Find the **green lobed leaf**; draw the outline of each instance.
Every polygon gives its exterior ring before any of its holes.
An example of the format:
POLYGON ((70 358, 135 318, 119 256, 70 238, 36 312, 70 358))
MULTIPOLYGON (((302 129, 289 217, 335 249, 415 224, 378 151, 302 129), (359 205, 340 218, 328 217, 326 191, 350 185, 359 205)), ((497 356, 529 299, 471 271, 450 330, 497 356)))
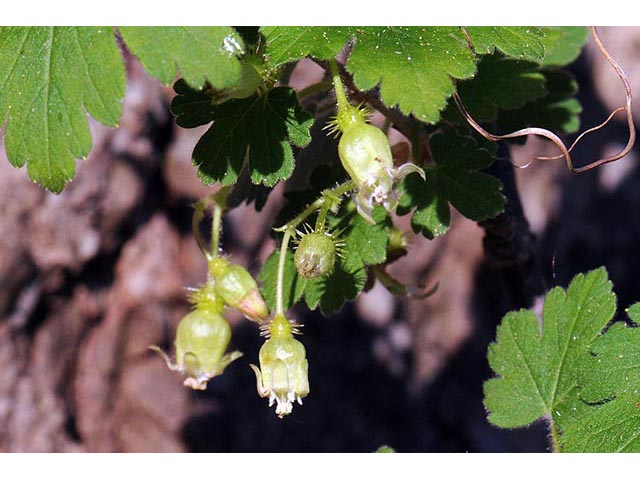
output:
POLYGON ((624 394, 610 402, 598 407, 593 408, 589 414, 582 417, 568 427, 562 434, 560 443, 562 452, 597 453, 605 453, 640 452, 640 394, 624 394))
POLYGON ((552 66, 562 66, 567 65, 575 60, 579 55, 589 36, 589 32, 586 27, 570 26, 563 26, 561 27, 544 27, 540 29, 545 33, 542 41, 545 53, 542 65, 547 67, 552 66))
POLYGON ((357 268, 341 259, 336 264, 334 271, 329 275, 309 280, 304 293, 307 305, 312 310, 319 306, 322 314, 329 315, 340 310, 346 301, 353 300, 364 287, 366 283, 367 276, 366 269, 362 267, 357 268))
POLYGON ((173 87, 176 94, 171 104, 171 111, 175 115, 177 124, 184 128, 193 128, 211 123, 214 113, 212 100, 208 87, 197 89, 191 87, 184 79, 180 79, 175 82, 173 87))
POLYGON ((496 341, 489 346, 488 356, 489 364, 498 377, 486 381, 484 385, 485 405, 488 409, 490 422, 500 427, 511 428, 527 425, 543 416, 551 417, 561 430, 569 426, 576 418, 563 414, 583 404, 578 397, 578 376, 580 360, 588 348, 615 314, 616 302, 605 268, 601 268, 585 274, 580 274, 575 277, 566 291, 559 287, 550 291, 545 298, 541 327, 533 311, 523 310, 507 314, 498 328, 496 341))
POLYGON ((478 26, 474 27, 467 27, 466 29, 473 43, 475 53, 486 54, 494 53, 496 49, 508 56, 523 60, 527 60, 539 63, 543 61, 545 55, 544 44, 544 33, 541 29, 533 27, 483 26, 478 26))
POLYGON ((478 72, 475 78, 458 83, 458 92, 465 106, 474 119, 481 122, 491 121, 496 118, 498 109, 514 110, 547 95, 546 78, 544 74, 538 70, 538 65, 534 63, 518 61, 499 55, 490 55, 482 58, 478 65, 478 72))
POLYGON ((271 27, 262 29, 267 41, 269 58, 272 63, 277 64, 298 59, 310 55, 320 59, 329 59, 334 57, 350 39, 354 40, 346 67, 353 74, 356 86, 364 91, 380 85, 381 98, 389 106, 398 106, 406 114, 413 114, 422 121, 433 123, 439 121, 439 113, 446 104, 446 100, 454 91, 453 79, 470 78, 475 72, 474 56, 467 46, 461 31, 454 27, 271 27))
POLYGON ((128 47, 140 60, 146 71, 166 85, 171 84, 176 78, 178 71, 189 84, 198 87, 204 86, 207 79, 215 88, 227 88, 235 85, 240 77, 240 65, 238 57, 244 50, 242 38, 233 28, 221 26, 205 27, 163 27, 119 27, 119 31, 128 47))
POLYGON ((426 182, 414 173, 406 178, 401 187, 401 196, 398 211, 401 215, 412 212, 412 228, 416 233, 420 232, 428 238, 432 238, 446 232, 450 223, 449 203, 467 218, 478 221, 493 217, 503 210, 506 200, 501 192, 502 184, 497 178, 479 171, 490 166, 494 159, 486 149, 479 148, 474 139, 458 135, 456 131, 450 128, 432 137, 430 145, 434 162, 426 171, 426 182))
POLYGON ((309 56, 321 59, 329 59, 335 57, 352 37, 356 27, 289 26, 270 26, 268 27, 261 27, 261 31, 265 37, 268 45, 268 61, 274 67, 309 56))
POLYGON ((385 262, 387 257, 387 249, 389 238, 389 234, 386 222, 387 215, 382 207, 376 206, 373 213, 373 218, 377 222, 374 226, 369 223, 360 215, 354 215, 351 219, 349 226, 341 236, 344 243, 344 251, 343 255, 345 264, 351 266, 355 269, 370 265, 380 264, 385 262))
POLYGON ((605 334, 597 338, 590 347, 590 355, 585 355, 580 364, 579 378, 581 383, 580 398, 589 403, 597 403, 614 398, 619 395, 629 393, 636 395, 640 394, 640 341, 640 328, 627 326, 623 323, 619 322, 612 325, 605 334))
MULTIPOLYGON (((352 41, 346 67, 353 75, 356 86, 363 91, 379 86, 381 99, 389 106, 398 106, 405 114, 413 114, 422 121, 434 123, 439 120, 441 111, 454 90, 452 79, 465 79, 473 76, 476 69, 474 56, 468 47, 461 29, 451 27, 264 27, 262 31, 267 41, 269 60, 274 66, 309 56, 325 60, 335 57, 348 41, 352 41)), ((570 60, 581 45, 582 29, 561 28, 501 27, 467 27, 477 53, 490 54, 498 50, 506 56, 547 65, 556 65, 570 60), (545 45, 551 50, 545 63, 545 45), (550 39, 545 40, 545 31, 549 32, 550 39)), ((492 80, 501 80, 504 88, 488 80, 484 86, 498 96, 498 102, 516 102, 507 108, 513 108, 545 94, 540 85, 544 80, 539 73, 530 72, 530 82, 536 85, 531 88, 523 87, 512 93, 512 85, 516 71, 511 71, 510 77, 494 76, 492 80)), ((532 67, 519 66, 521 75, 532 67)), ((503 67, 515 69, 516 62, 511 62, 503 67)))
MULTIPOLYGON (((286 255, 285 260, 283 279, 283 305, 285 310, 291 309, 300 299, 307 285, 308 281, 298 275, 295 266, 293 253, 289 250, 286 255)), ((269 257, 264 264, 257 278, 261 283, 262 287, 261 291, 264 299, 271 311, 275 311, 276 301, 277 276, 279 256, 279 249, 276 249, 269 257)))
POLYGON ((125 73, 112 28, 108 27, 0 27, 0 113, 2 120, 6 121, 5 144, 8 158, 14 166, 20 167, 26 164, 30 178, 50 191, 60 192, 75 173, 75 158, 85 158, 91 149, 91 138, 86 113, 105 125, 116 125, 121 115, 120 101, 125 94, 125 73))
POLYGON ((580 128, 580 120, 579 116, 583 109, 575 96, 578 88, 575 80, 571 74, 562 70, 542 70, 546 80, 546 88, 549 93, 544 97, 529 103, 518 109, 509 111, 501 110, 498 116, 498 121, 501 131, 508 132, 531 126, 543 128, 559 133, 567 134, 575 132, 580 128))
MULTIPOLYGON (((277 87, 262 95, 256 95, 242 99, 233 99, 220 104, 211 106, 209 119, 213 124, 197 143, 193 153, 193 161, 199 168, 198 174, 205 183, 221 182, 224 186, 235 183, 244 166, 248 165, 251 182, 271 186, 291 175, 294 168, 294 158, 291 144, 300 147, 306 146, 311 139, 310 129, 314 119, 299 106, 295 91, 287 87, 277 87)), ((204 91, 196 92, 177 83, 178 94, 172 105, 173 111, 178 114, 178 125, 193 126, 204 121, 206 109, 203 104, 204 91), (189 113, 189 103, 196 106, 195 112, 189 113)))
POLYGON ((466 45, 459 29, 452 27, 364 27, 356 30, 355 43, 347 63, 347 69, 353 73, 356 86, 362 90, 372 89, 380 83, 380 95, 385 104, 391 107, 397 106, 406 114, 414 114, 419 120, 430 123, 439 121, 441 111, 446 105, 447 98, 452 95, 455 89, 452 78, 461 79, 468 78, 474 75, 476 68, 473 54, 466 45))

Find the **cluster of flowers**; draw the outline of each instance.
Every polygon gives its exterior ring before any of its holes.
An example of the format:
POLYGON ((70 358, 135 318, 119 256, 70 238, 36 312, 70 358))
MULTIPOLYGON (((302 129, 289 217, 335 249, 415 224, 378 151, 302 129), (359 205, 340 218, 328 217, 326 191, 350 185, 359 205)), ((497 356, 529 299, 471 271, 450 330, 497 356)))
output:
MULTIPOLYGON (((226 308, 236 309, 251 320, 259 323, 262 334, 267 339, 259 351, 259 366, 251 365, 256 375, 258 395, 269 398, 269 406, 276 405, 276 414, 281 417, 291 413, 294 402, 302 403, 302 399, 309 394, 308 365, 304 346, 294 338, 299 326, 283 316, 281 304, 272 319, 254 278, 242 267, 216 254, 210 256, 206 253, 209 265, 209 274, 206 284, 193 291, 190 298, 193 308, 180 322, 177 328, 175 343, 175 362, 158 347, 151 347, 163 356, 169 368, 185 375, 184 385, 196 389, 204 390, 210 379, 221 374, 230 363, 242 356, 240 351, 227 352, 232 330, 223 315, 226 308)), ((329 125, 330 133, 342 134, 338 147, 338 152, 343 166, 351 178, 351 187, 358 213, 370 223, 375 223, 372 214, 375 206, 379 205, 392 212, 398 204, 398 196, 394 186, 407 175, 417 171, 424 179, 424 170, 410 163, 395 168, 387 135, 383 131, 367 122, 369 112, 348 102, 339 75, 335 72, 334 79, 338 108, 336 118, 329 125)), ((301 233, 294 259, 298 275, 307 279, 328 275, 333 271, 337 256, 341 255, 344 244, 337 239, 337 234, 325 231, 324 216, 320 215, 315 230, 301 233)), ((286 250, 289 235, 281 247, 286 250)))
POLYGON ((238 350, 226 354, 231 337, 231 329, 223 314, 226 308, 234 308, 251 320, 261 323, 267 338, 259 353, 260 368, 251 364, 256 374, 259 395, 269 398, 270 406, 277 402, 276 413, 281 417, 291 412, 294 400, 302 404, 302 399, 309 393, 308 368, 304 346, 292 336, 298 332, 293 323, 280 316, 276 316, 268 323, 269 311, 252 276, 243 267, 230 263, 225 257, 216 257, 209 262, 209 275, 206 283, 191 293, 190 298, 193 308, 178 324, 175 340, 175 362, 158 347, 150 347, 164 358, 169 368, 185 375, 184 385, 197 390, 205 390, 209 380, 221 374, 230 363, 243 355, 238 350))

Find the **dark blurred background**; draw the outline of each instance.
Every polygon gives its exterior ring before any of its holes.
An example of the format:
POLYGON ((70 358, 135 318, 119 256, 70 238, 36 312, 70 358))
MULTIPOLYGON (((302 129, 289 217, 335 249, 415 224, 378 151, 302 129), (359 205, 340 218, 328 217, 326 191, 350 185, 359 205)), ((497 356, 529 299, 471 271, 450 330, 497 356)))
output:
MULTIPOLYGON (((640 296, 640 197, 637 149, 623 160, 580 176, 570 176, 561 162, 541 162, 515 173, 523 209, 535 239, 532 259, 526 267, 494 268, 483 255, 483 228, 456 215, 450 233, 433 241, 415 236, 408 256, 397 261, 388 271, 403 281, 417 285, 440 284, 436 294, 427 299, 396 299, 378 284, 330 319, 300 307, 291 314, 305 325, 303 338, 310 365, 311 395, 282 421, 255 391, 255 377, 247 365, 256 361, 261 342, 256 326, 230 315, 234 327, 233 346, 245 353, 203 392, 189 391, 148 347, 154 343, 170 349, 176 323, 188 311, 184 287, 198 285, 205 279, 206 265, 191 235, 191 202, 213 191, 198 182, 189 156, 203 129, 183 130, 174 126, 168 108, 173 92, 146 76, 136 59, 127 57, 128 89, 120 128, 112 130, 92 123, 94 147, 88 160, 79 162, 77 177, 60 196, 47 194, 28 180, 25 169, 16 170, 0 157, 0 451, 234 452, 372 452, 384 443, 402 452, 547 452, 546 429, 542 423, 511 432, 489 426, 482 402, 482 382, 491 377, 485 354, 503 314, 517 307, 540 307, 541 294, 553 285, 566 286, 574 274, 605 265, 613 282, 620 312, 640 296)), ((240 206, 225 217, 223 248, 255 274, 275 246, 269 235, 271 222, 282 203, 283 188, 276 188, 261 214, 249 206, 240 206)), ((591 43, 571 68, 579 83, 583 128, 598 124, 624 99, 617 79, 591 43)), ((640 90, 640 28, 602 28, 603 41, 626 71, 637 94, 640 90)), ((576 161, 586 163, 625 145, 627 134, 624 123, 616 123, 585 139, 575 151, 576 161)), ((515 162, 524 163, 533 155, 553 152, 544 142, 533 139, 508 151, 515 162)), ((301 61, 291 80, 301 86, 318 79, 317 65, 301 61)), ((406 217, 396 222, 409 229, 406 217)))

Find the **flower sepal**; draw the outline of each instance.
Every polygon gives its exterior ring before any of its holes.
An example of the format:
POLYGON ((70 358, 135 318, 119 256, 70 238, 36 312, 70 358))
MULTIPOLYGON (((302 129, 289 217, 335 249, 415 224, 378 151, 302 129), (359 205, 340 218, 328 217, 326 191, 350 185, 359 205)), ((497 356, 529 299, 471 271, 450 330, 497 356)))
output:
POLYGON ((261 348, 259 353, 260 369, 255 365, 250 365, 256 376, 257 393, 262 397, 269 399, 269 406, 276 405, 276 413, 281 419, 292 412, 294 401, 302 405, 302 399, 309 394, 308 367, 308 362, 306 358, 306 351, 302 343, 292 337, 296 327, 282 315, 276 315, 269 327, 270 338, 267 339, 261 348))
POLYGON ((206 390, 208 381, 217 376, 221 375, 228 365, 237 359, 243 356, 243 353, 239 351, 234 351, 223 356, 218 363, 217 368, 212 371, 205 372, 200 369, 200 363, 197 356, 191 352, 187 352, 184 356, 182 365, 175 362, 159 347, 154 345, 148 348, 160 355, 164 360, 168 368, 188 377, 183 382, 184 386, 189 387, 195 390, 206 390))

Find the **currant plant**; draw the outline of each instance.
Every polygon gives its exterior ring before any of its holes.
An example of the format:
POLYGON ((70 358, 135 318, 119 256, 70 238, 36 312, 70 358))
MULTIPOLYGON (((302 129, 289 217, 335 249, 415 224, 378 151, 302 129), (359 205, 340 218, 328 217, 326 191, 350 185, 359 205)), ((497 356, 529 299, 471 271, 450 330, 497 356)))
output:
POLYGON ((485 400, 490 422, 501 428, 523 427, 543 417, 548 424, 552 449, 556 451, 577 452, 640 452, 640 362, 638 346, 639 336, 640 302, 626 309, 631 322, 612 322, 616 309, 616 298, 605 270, 601 268, 575 277, 566 291, 558 287, 547 293, 541 322, 532 311, 524 310, 507 314, 498 328, 496 341, 489 348, 488 361, 497 376, 484 384, 485 400))
MULTIPOLYGON (((177 326, 174 359, 155 346, 170 368, 185 375, 184 385, 200 390, 243 354, 229 351, 232 331, 224 315, 230 308, 241 312, 265 338, 256 367, 257 391, 282 418, 313 391, 300 324, 290 318, 293 307, 300 302, 329 316, 377 280, 396 295, 430 295, 411 285, 403 285, 386 272, 386 266, 408 253, 409 236, 394 224, 398 216, 409 216, 413 232, 430 239, 448 232, 452 208, 473 221, 485 221, 503 212, 506 202, 501 180, 486 170, 497 160, 496 142, 531 135, 543 136, 558 146, 559 155, 534 160, 564 160, 571 172, 578 173, 625 156, 635 141, 629 83, 592 28, 593 39, 620 78, 627 101, 592 132, 623 111, 629 126, 629 142, 619 153, 575 168, 570 151, 558 136, 578 131, 580 110, 575 79, 563 68, 577 58, 590 33, 583 27, 124 27, 116 29, 87 27, 8 27, 0 29, 0 109, 6 122, 5 144, 8 158, 17 168, 26 165, 31 178, 52 192, 60 192, 75 174, 75 158, 84 158, 92 147, 85 112, 104 124, 117 126, 126 79, 118 48, 136 55, 147 72, 175 90, 171 108, 178 126, 188 128, 209 125, 192 152, 199 178, 218 190, 194 205, 193 232, 208 267, 207 281, 188 295, 193 308, 177 326), (277 246, 255 279, 223 252, 220 243, 223 213, 246 201, 260 211, 274 187, 290 178, 297 169, 307 181, 300 189, 285 191, 285 202, 273 226, 277 246), (324 79, 299 91, 288 86, 297 62, 308 57, 325 70, 324 79), (409 154, 400 157, 388 139, 391 127, 405 138, 409 154), (321 162, 308 160, 309 145, 329 141, 321 162), (211 233, 206 239, 201 232, 202 222, 211 211, 211 233)), ((549 422, 554 448, 566 450, 640 449, 635 439, 611 444, 601 435, 585 441, 582 431, 595 426, 604 430, 615 415, 624 413, 634 425, 633 355, 627 355, 634 337, 633 329, 616 327, 602 335, 602 330, 613 314, 614 302, 603 270, 576 279, 566 294, 556 289, 548 295, 541 334, 530 312, 506 317, 488 356, 498 378, 486 382, 486 403, 492 423, 511 429, 545 416, 549 422), (605 378, 612 371, 625 370, 624 382, 605 378), (617 352, 630 363, 614 363, 617 352)))

